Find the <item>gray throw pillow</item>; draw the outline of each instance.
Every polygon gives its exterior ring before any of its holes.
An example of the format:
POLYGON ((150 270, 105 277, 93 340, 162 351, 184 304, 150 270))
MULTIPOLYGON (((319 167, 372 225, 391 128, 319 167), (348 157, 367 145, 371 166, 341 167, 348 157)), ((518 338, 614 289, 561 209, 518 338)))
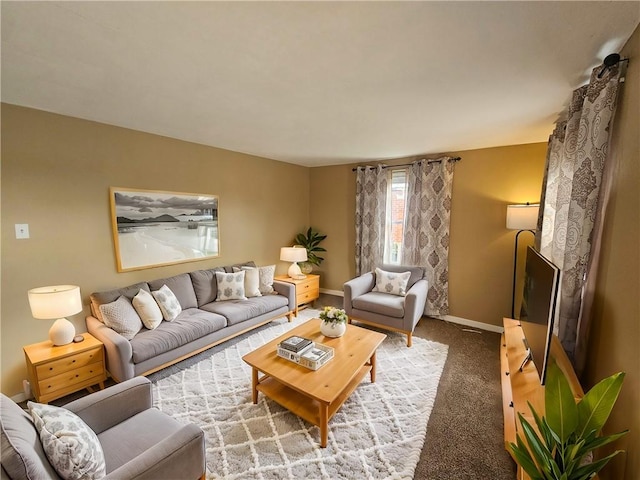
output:
POLYGON ((103 318, 103 323, 130 341, 141 329, 143 325, 140 318, 129 299, 124 296, 120 296, 117 300, 111 303, 100 305, 99 309, 103 318))
POLYGON ((407 286, 411 273, 410 271, 399 273, 385 271, 379 268, 375 268, 376 284, 373 291, 383 292, 399 296, 406 296, 407 290, 407 286))
POLYGON ((163 316, 166 321, 172 321, 182 312, 182 308, 177 298, 170 288, 164 285, 158 290, 151 293, 157 302, 159 307, 162 312, 163 316))
POLYGON ((234 273, 226 273, 216 272, 217 285, 218 287, 216 301, 237 300, 246 300, 244 285, 245 271, 242 271, 234 273))

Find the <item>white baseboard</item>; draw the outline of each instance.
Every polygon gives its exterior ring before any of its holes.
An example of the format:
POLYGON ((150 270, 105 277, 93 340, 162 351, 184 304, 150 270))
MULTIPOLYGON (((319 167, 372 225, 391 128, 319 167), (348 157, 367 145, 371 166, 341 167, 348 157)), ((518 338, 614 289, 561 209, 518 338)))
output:
POLYGON ((441 319, 449 322, 458 324, 482 330, 498 333, 503 333, 504 328, 500 326, 488 324, 463 318, 450 315, 443 315, 441 319))
POLYGON ((324 288, 320 288, 319 290, 321 294, 322 293, 328 294, 336 296, 344 297, 344 291, 326 289, 324 288))

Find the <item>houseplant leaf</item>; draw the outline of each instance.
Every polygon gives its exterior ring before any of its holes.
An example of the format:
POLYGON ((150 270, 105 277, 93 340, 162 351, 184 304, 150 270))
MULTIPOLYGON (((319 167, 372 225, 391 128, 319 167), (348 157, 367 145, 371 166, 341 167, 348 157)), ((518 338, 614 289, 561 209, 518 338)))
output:
POLYGON ((546 448, 543 441, 541 441, 534 429, 524 417, 520 414, 518 414, 519 419, 522 426, 522 430, 529 447, 529 450, 534 460, 538 467, 539 472, 543 475, 549 476, 552 470, 551 463, 554 462, 551 451, 546 448))
POLYGON ((519 435, 516 435, 517 444, 511 443, 509 444, 510 449, 513 454, 516 461, 529 476, 533 480, 544 480, 544 477, 540 474, 536 465, 529 451, 519 435))
POLYGON ((574 472, 571 478, 577 480, 586 480, 591 478, 597 473, 615 456, 624 451, 620 450, 616 450, 616 451, 607 456, 592 463, 589 463, 578 468, 574 472))
POLYGON ((580 401, 577 406, 579 419, 577 431, 578 435, 584 436, 593 431, 599 432, 606 422, 617 399, 622 386, 625 373, 620 372, 604 379, 594 386, 580 401))
POLYGON ((326 239, 327 235, 322 235, 315 231, 310 226, 306 232, 307 233, 298 233, 295 237, 296 244, 302 246, 307 249, 307 255, 308 259, 307 262, 314 265, 320 265, 324 259, 316 254, 318 252, 326 252, 325 248, 318 246, 322 241, 326 239))
POLYGON ((570 386, 565 376, 555 362, 549 364, 545 389, 545 413, 547 422, 551 430, 555 432, 558 436, 561 444, 565 444, 570 435, 575 431, 578 424, 578 409, 570 386))

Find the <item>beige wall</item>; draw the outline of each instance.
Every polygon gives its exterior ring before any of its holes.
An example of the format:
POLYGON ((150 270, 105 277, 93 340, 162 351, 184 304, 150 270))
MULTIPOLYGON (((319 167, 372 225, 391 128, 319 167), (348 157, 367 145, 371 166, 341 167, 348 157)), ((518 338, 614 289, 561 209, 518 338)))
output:
POLYGON ((618 449, 625 449, 626 453, 617 457, 599 476, 603 479, 640 479, 640 213, 640 119, 640 29, 637 29, 621 53, 622 57, 631 58, 615 119, 611 149, 618 165, 604 227, 601 262, 598 274, 593 322, 590 338, 587 383, 589 387, 615 372, 624 371, 626 375, 620 396, 606 428, 608 434, 628 429, 629 433, 613 446, 618 449))
MULTIPOLYGON (((534 144, 455 152, 463 158, 455 166, 451 218, 450 270, 450 315, 498 326, 502 326, 502 317, 510 316, 514 241, 515 231, 506 230, 506 207, 509 203, 539 202, 546 152, 546 143, 534 144)), ((355 174, 350 166, 313 167, 311 175, 310 215, 313 226, 328 235, 325 245, 327 249, 326 260, 322 265, 322 287, 341 291, 343 283, 355 274, 354 254, 355 234, 354 226, 355 208, 355 174)), ((533 243, 533 235, 524 232, 520 237, 519 263, 523 264, 526 245, 533 243)), ((391 164, 407 161, 401 159, 391 164)))
MULTIPOLYGON (((287 264, 279 261, 279 248, 291 243, 294 236, 309 223, 309 169, 298 166, 68 117, 2 104, 2 283, 1 326, 2 392, 9 395, 20 393, 26 374, 22 346, 47 339, 50 322, 32 319, 26 290, 39 286, 68 283, 79 285, 86 305, 91 292, 189 271, 253 259, 260 264, 277 264, 279 273, 286 273, 287 264), (111 186, 219 195, 220 208, 221 256, 215 259, 117 274, 111 230, 108 190, 111 186), (15 240, 14 223, 29 223, 31 239, 15 240), (295 203, 285 185, 298 185, 295 203)), ((71 318, 78 331, 85 331, 84 318, 88 310, 71 318)))

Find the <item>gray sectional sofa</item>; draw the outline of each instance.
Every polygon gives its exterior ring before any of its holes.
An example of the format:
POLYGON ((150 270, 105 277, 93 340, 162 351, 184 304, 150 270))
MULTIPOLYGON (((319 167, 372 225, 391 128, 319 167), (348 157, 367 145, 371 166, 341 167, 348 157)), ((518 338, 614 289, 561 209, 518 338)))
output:
POLYGON ((156 280, 138 283, 123 288, 90 294, 92 315, 86 318, 87 330, 105 345, 107 369, 115 381, 121 382, 139 375, 147 375, 194 355, 211 347, 285 315, 291 322, 295 305, 295 285, 284 282, 273 281, 273 293, 241 300, 216 301, 217 291, 216 271, 231 273, 234 267, 255 267, 254 261, 247 263, 196 271, 156 280), (151 330, 144 327, 129 340, 103 323, 100 306, 114 302, 122 296, 132 300, 140 290, 153 291, 159 290, 163 285, 169 287, 179 301, 182 311, 173 321, 161 321, 159 326, 151 330))

